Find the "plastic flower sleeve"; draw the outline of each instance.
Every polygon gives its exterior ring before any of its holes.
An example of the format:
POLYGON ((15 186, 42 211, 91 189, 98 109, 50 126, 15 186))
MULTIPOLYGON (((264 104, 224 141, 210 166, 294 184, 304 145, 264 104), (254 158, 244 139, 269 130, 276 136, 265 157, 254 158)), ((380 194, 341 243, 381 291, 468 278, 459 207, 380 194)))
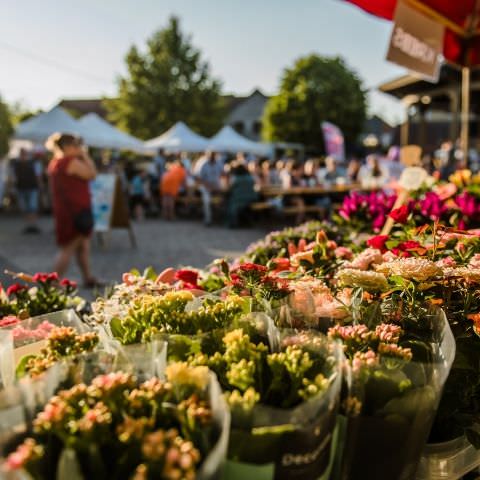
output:
POLYGON ((354 363, 352 374, 352 382, 349 393, 343 405, 348 415, 343 425, 343 458, 338 459, 342 467, 339 477, 343 479, 388 478, 393 480, 413 477, 432 425, 444 385, 455 355, 455 342, 444 312, 439 311, 423 320, 431 327, 430 337, 426 340, 424 334, 421 341, 412 338, 401 346, 411 347, 413 359, 405 362, 388 359, 368 368, 361 368, 357 371, 354 363))
POLYGON ((0 376, 2 388, 12 386, 15 379, 14 345, 12 332, 10 331, 0 330, 0 376))
MULTIPOLYGON (((0 457, 3 458, 10 453, 18 442, 22 440, 26 433, 28 426, 24 408, 22 402, 22 391, 16 386, 12 386, 0 390, 0 457)), ((1 470, 0 471, 0 478, 3 478, 1 470)))
POLYGON ((224 398, 218 381, 214 373, 210 372, 209 393, 210 401, 214 420, 220 429, 220 434, 216 443, 208 455, 204 460, 197 474, 197 480, 221 480, 224 469, 229 440, 230 424, 231 420, 230 413, 224 398))
POLYGON ((282 338, 282 346, 299 342, 306 346, 305 335, 313 339, 308 349, 325 358, 324 374, 328 381, 327 388, 314 397, 306 400, 296 407, 287 409, 258 404, 248 411, 242 406, 231 406, 232 422, 229 447, 226 478, 234 480, 247 478, 280 480, 291 479, 319 478, 328 468, 331 456, 330 451, 336 420, 341 384, 341 367, 343 355, 339 343, 328 340, 319 334, 307 333, 296 335, 287 335, 282 338))

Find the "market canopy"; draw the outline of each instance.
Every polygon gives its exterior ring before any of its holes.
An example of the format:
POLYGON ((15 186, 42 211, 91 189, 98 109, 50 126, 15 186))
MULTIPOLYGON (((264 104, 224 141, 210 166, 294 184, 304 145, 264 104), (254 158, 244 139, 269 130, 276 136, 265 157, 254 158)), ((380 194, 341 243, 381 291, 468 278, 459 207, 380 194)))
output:
POLYGON ((118 129, 103 119, 95 113, 88 113, 81 118, 79 122, 83 128, 85 143, 92 147, 108 149, 123 150, 129 150, 139 152, 145 151, 144 143, 140 140, 118 129))
POLYGON ((153 150, 164 149, 173 152, 201 152, 207 150, 208 139, 194 132, 183 122, 178 122, 164 133, 157 137, 144 142, 144 146, 149 150, 153 150))
MULTIPOLYGON (((473 66, 480 64, 480 19, 479 15, 480 3, 476 0, 404 0, 406 4, 415 9, 446 27, 444 39, 443 54, 446 60, 459 65, 473 66)), ((393 20, 398 0, 345 0, 376 16, 390 20, 393 20)))
POLYGON ((57 106, 47 112, 41 113, 22 122, 16 127, 14 135, 15 139, 27 140, 38 143, 43 143, 52 134, 56 132, 68 133, 76 135, 84 136, 84 130, 83 126, 63 109, 57 106))
POLYGON ((232 127, 227 125, 222 128, 215 136, 213 136, 208 144, 208 149, 212 151, 220 152, 235 153, 239 152, 256 154, 259 155, 268 155, 271 147, 268 145, 252 141, 236 132, 232 127))

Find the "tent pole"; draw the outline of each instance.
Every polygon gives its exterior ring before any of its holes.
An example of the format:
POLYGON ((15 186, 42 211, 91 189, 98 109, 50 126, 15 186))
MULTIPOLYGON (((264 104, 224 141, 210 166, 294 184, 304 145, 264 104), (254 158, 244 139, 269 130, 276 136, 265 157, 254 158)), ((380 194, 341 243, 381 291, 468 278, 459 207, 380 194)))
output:
POLYGON ((461 108, 461 133, 460 138, 464 161, 468 161, 469 128, 469 120, 470 98, 470 67, 462 67, 462 86, 461 99, 462 103, 461 108))

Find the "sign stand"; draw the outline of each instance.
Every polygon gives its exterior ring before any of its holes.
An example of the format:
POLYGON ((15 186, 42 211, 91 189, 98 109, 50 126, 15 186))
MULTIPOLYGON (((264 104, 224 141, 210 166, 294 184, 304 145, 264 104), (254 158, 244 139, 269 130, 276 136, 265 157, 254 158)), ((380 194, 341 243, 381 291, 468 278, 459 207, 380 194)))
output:
POLYGON ((131 224, 128 206, 124 195, 122 191, 120 179, 113 174, 101 174, 91 183, 92 202, 95 224, 94 228, 99 242, 102 247, 106 246, 108 236, 111 230, 120 228, 128 230, 129 237, 132 248, 137 248, 136 238, 131 224))
MULTIPOLYGON (((408 145, 401 148, 400 153, 400 160, 406 167, 403 171, 399 180, 399 189, 396 201, 392 208, 393 211, 406 203, 410 196, 410 192, 414 191, 419 189, 428 177, 427 171, 424 168, 417 166, 421 164, 421 158, 422 148, 416 145, 408 145)), ((388 216, 380 235, 388 235, 393 227, 395 220, 389 216, 388 216)))

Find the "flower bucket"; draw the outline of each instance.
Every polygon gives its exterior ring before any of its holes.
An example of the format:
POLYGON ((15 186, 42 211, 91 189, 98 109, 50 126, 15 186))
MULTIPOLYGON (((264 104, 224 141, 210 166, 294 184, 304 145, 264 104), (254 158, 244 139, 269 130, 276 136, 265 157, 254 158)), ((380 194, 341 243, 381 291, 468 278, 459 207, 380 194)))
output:
MULTIPOLYGON (((327 390, 291 409, 276 408, 260 404, 256 405, 247 418, 239 412, 232 411, 232 418, 226 475, 229 480, 238 480, 248 478, 259 480, 306 479, 320 479, 329 467, 332 441, 335 427, 341 384, 341 364, 343 357, 340 345, 317 335, 316 348, 321 348, 330 353, 326 375, 330 382, 327 390)), ((284 342, 289 337, 283 337, 284 342)))
POLYGON ((444 312, 440 310, 427 319, 431 327, 431 338, 419 345, 412 341, 413 360, 402 365, 383 365, 373 370, 367 381, 355 383, 355 378, 350 386, 349 400, 358 399, 361 403, 361 412, 339 420, 343 448, 343 456, 338 451, 336 474, 334 478, 349 479, 383 479, 400 480, 414 478, 416 469, 429 434, 441 396, 443 388, 455 356, 455 342, 444 312))
POLYGON ((433 444, 427 444, 424 450, 415 476, 416 480, 454 480, 459 479, 479 466, 480 466, 480 451, 474 448, 464 435, 451 441, 433 444))
MULTIPOLYGON (((207 370, 207 378, 202 372, 202 384, 207 386, 199 387, 205 392, 211 414, 211 420, 206 427, 210 444, 202 444, 208 438, 198 428, 200 424, 196 425, 196 431, 193 435, 193 423, 183 424, 183 432, 196 438, 195 445, 203 452, 203 457, 197 468, 195 479, 200 480, 220 480, 223 474, 223 470, 228 444, 230 421, 230 415, 215 375, 207 370)), ((67 445, 56 437, 52 436, 48 442, 43 444, 46 452, 44 469, 52 473, 47 476, 55 480, 87 480, 87 478, 112 478, 106 465, 111 465, 115 471, 114 457, 107 460, 105 456, 109 453, 109 448, 103 450, 95 445, 95 437, 91 438, 92 447, 85 450, 85 445, 78 450, 80 444, 74 442, 67 445)), ((167 422, 163 427, 162 420, 172 409, 181 407, 178 399, 189 400, 191 394, 175 393, 177 399, 174 403, 163 403, 158 405, 165 413, 156 417, 160 423, 157 428, 164 428, 164 432, 173 427, 167 422)), ((40 478, 35 475, 31 476, 21 469, 8 472, 9 461, 2 463, 0 458, 0 478, 5 478, 19 480, 30 478, 40 478)), ((118 465, 122 464, 127 468, 132 468, 132 461, 138 461, 138 445, 136 449, 124 448, 123 455, 118 460, 118 465), (128 458, 132 450, 133 460, 128 458)), ((186 374, 183 370, 176 375, 178 379, 169 379, 176 393, 178 387, 178 392, 182 392, 182 385, 187 385, 186 374)), ((23 441, 25 434, 12 439, 11 445, 8 450, 4 449, 2 457, 7 453, 14 451, 19 442, 23 441)), ((116 468, 115 478, 128 478, 124 474, 122 469, 116 468)), ((106 375, 106 380, 102 380, 102 385, 109 385, 111 376, 115 370, 111 370, 110 375, 106 375)), ((31 422, 26 422, 23 416, 23 431, 28 431, 31 422)), ((90 380, 91 372, 86 369, 86 380, 90 380)), ((108 373, 109 367, 107 361, 103 365, 108 373)), ((82 356, 98 356, 99 352, 82 356)), ((183 416, 181 408, 176 415, 183 416)), ((2 406, 2 397, 0 393, 0 410, 2 406)), ((134 384, 142 383, 137 380, 134 384)), ((103 442, 108 441, 104 436, 103 442)), ((157 444, 153 443, 152 448, 157 444)), ((112 436, 116 437, 117 433, 112 436)))

